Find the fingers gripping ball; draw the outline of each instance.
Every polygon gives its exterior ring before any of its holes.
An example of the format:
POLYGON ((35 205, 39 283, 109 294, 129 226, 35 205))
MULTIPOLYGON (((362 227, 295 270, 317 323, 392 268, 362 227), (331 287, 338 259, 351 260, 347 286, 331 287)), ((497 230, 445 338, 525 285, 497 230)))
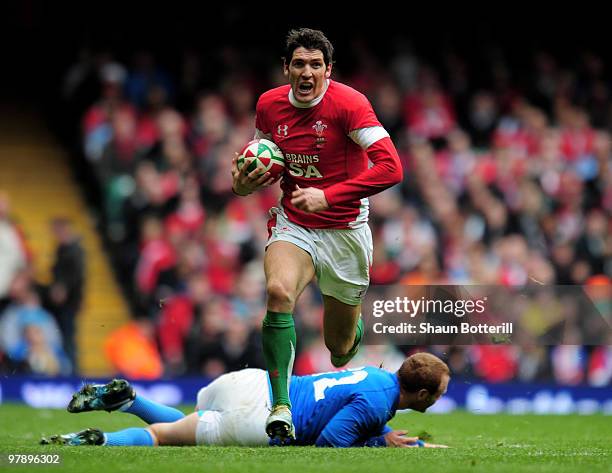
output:
POLYGON ((285 168, 284 155, 278 146, 272 141, 265 139, 257 139, 249 142, 241 151, 237 159, 237 165, 239 170, 246 165, 248 173, 260 168, 260 175, 268 171, 275 181, 281 176, 285 168))

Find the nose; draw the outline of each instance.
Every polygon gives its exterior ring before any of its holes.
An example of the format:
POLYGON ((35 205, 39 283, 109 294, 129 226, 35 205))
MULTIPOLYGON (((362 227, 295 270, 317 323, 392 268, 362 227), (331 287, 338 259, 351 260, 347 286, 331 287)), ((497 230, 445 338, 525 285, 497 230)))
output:
POLYGON ((309 65, 306 65, 303 70, 302 73, 302 77, 309 78, 312 76, 312 70, 309 65))

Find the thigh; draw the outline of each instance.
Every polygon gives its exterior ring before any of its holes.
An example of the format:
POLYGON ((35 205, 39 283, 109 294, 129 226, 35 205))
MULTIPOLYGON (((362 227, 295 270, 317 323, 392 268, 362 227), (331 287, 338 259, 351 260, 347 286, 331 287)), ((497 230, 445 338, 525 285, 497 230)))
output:
MULTIPOLYGON (((348 306, 356 306, 360 305, 369 285, 369 275, 372 258, 372 239, 369 227, 367 225, 358 229, 350 230, 338 230, 334 231, 324 230, 318 231, 317 250, 318 257, 317 276, 320 289, 322 294, 348 306)), ((344 309, 340 306, 344 314, 351 309, 344 309)))
POLYGON ((295 299, 302 293, 304 289, 313 278, 315 273, 312 257, 309 253, 292 242, 278 240, 271 243, 267 248, 264 260, 264 270, 267 281, 275 280, 283 284, 283 286, 293 293, 295 299))
POLYGON ((173 423, 159 423, 150 425, 148 429, 152 431, 157 439, 159 446, 192 446, 196 445, 196 428, 198 423, 199 417, 198 413, 193 413, 173 423))
POLYGON ((301 293, 305 287, 314 277, 317 258, 316 249, 316 243, 313 239, 313 233, 309 230, 288 220, 282 208, 274 208, 270 210, 271 217, 268 223, 269 237, 266 247, 266 253, 264 259, 264 266, 267 282, 274 278, 278 282, 282 283, 284 287, 293 292, 295 297, 301 293))
POLYGON ((244 408, 221 412, 215 411, 201 411, 197 413, 199 417, 196 428, 196 445, 231 446, 265 446, 269 444, 269 439, 265 431, 266 419, 270 411, 263 406, 256 406, 252 408, 244 408))
POLYGON ((196 410, 212 410, 221 412, 260 404, 266 404, 268 397, 268 383, 266 371, 259 369, 250 368, 224 374, 216 379, 206 387, 202 388, 198 394, 197 399, 196 410))
POLYGON ((265 432, 265 421, 270 412, 271 402, 267 373, 259 369, 246 369, 224 375, 202 390, 198 398, 199 419, 196 429, 196 441, 198 445, 247 445, 252 446, 267 445, 269 440, 265 432))

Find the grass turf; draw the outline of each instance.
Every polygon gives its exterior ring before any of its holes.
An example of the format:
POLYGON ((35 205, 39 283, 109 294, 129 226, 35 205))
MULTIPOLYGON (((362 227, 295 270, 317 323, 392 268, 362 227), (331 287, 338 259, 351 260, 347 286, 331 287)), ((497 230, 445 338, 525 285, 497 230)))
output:
MULTIPOLYGON (((450 445, 453 449, 318 449, 311 447, 278 448, 205 447, 123 448, 38 446, 38 441, 42 435, 71 432, 88 427, 97 427, 107 431, 143 425, 142 421, 130 415, 100 412, 73 415, 60 410, 35 409, 20 405, 6 404, 0 406, 0 454, 17 453, 62 454, 62 466, 16 466, 16 472, 49 470, 86 473, 123 471, 218 472, 358 472, 453 472, 457 471, 476 472, 612 472, 612 418, 604 416, 519 416, 495 415, 479 416, 462 412, 445 415, 422 415, 415 413, 398 415, 390 424, 397 429, 404 429, 415 435, 425 431, 433 435, 433 441, 450 445)), ((13 471, 5 463, 0 470, 13 471)))

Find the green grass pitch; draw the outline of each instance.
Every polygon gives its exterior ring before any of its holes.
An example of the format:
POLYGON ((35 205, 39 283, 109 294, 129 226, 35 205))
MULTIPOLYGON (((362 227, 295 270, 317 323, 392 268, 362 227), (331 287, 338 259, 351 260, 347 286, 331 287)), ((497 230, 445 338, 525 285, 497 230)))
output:
POLYGON ((69 414, 62 410, 34 409, 20 405, 6 404, 0 406, 0 454, 17 453, 61 453, 63 466, 0 466, 0 470, 20 472, 30 471, 95 472, 113 473, 126 471, 141 472, 260 472, 264 473, 329 472, 405 473, 410 472, 513 472, 612 472, 612 418, 608 416, 540 416, 476 415, 460 412, 447 415, 423 415, 416 413, 398 415, 392 422, 392 427, 418 434, 424 430, 433 436, 433 441, 450 445, 452 449, 318 449, 311 447, 275 448, 203 447, 125 448, 83 447, 79 448, 43 446, 36 445, 42 435, 71 432, 87 427, 97 427, 108 431, 143 425, 142 421, 130 415, 99 413, 69 414))

